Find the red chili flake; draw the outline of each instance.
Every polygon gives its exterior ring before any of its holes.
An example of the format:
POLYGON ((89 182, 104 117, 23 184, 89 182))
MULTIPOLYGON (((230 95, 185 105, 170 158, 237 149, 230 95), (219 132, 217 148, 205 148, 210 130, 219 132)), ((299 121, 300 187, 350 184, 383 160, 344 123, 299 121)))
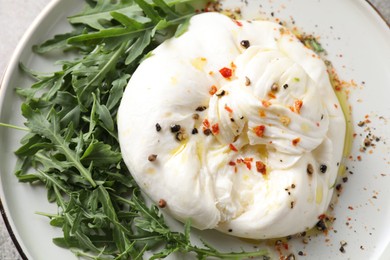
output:
POLYGON ((213 124, 211 128, 213 134, 215 135, 219 134, 219 124, 217 123, 215 124, 213 124))
POLYGON ((276 97, 273 93, 269 92, 268 95, 268 97, 272 98, 270 99, 275 99, 276 97))
POLYGON ((295 146, 297 146, 300 141, 300 138, 296 138, 292 140, 292 144, 295 146))
POLYGON ((336 105, 335 103, 334 106, 337 110, 338 106, 337 103, 336 105))
POLYGON ((203 123, 204 127, 209 128, 210 127, 210 123, 207 118, 203 120, 203 123))
POLYGON ((316 122, 318 123, 316 123, 317 127, 320 127, 320 123, 316 122))
POLYGON ((233 111, 229 106, 225 105, 224 109, 230 113, 233 113, 233 111))
POLYGON ((253 162, 253 158, 249 158, 248 157, 244 158, 243 162, 250 171, 252 167, 251 162, 253 162))
POLYGON ((225 78, 230 78, 232 75, 232 69, 225 67, 223 67, 223 68, 219 70, 220 74, 225 78))
POLYGON ((318 216, 318 219, 321 220, 326 218, 327 217, 326 214, 322 214, 318 216))
POLYGON ((266 167, 264 163, 260 161, 256 161, 256 167, 257 171, 263 175, 267 174, 266 173, 266 167))
POLYGON ((262 137, 264 136, 265 126, 263 125, 259 125, 261 126, 257 126, 253 129, 255 133, 258 137, 262 137))
POLYGON ((348 206, 349 211, 350 210, 354 210, 354 208, 352 206, 348 206))
POLYGON ((236 163, 232 161, 231 161, 227 164, 230 166, 236 166, 236 163))
POLYGON ((238 150, 233 144, 229 144, 229 148, 233 151, 238 152, 238 150))
POLYGON ((362 160, 362 158, 359 154, 359 156, 357 156, 357 160, 360 161, 362 160))
POLYGON ((266 100, 263 100, 261 101, 263 106, 266 107, 272 106, 271 105, 271 103, 270 102, 266 100))
POLYGON ((241 27, 242 25, 243 24, 239 21, 235 20, 233 20, 237 25, 241 27))
POLYGON ((246 166, 250 171, 251 169, 252 165, 251 167, 251 162, 244 162, 246 166))
POLYGON ((303 104, 302 100, 296 100, 294 103, 294 111, 299 114, 302 106, 303 104))
POLYGON ((218 90, 216 86, 214 85, 212 85, 209 91, 210 96, 211 95, 214 95, 217 91, 218 90))

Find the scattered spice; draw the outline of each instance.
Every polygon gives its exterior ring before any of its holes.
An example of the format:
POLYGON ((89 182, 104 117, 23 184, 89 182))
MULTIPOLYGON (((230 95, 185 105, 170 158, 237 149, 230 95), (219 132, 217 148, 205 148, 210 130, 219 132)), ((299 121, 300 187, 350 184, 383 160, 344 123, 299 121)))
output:
POLYGON ((284 84, 283 87, 285 89, 286 89, 290 86, 288 84, 284 84))
POLYGON ((177 132, 175 138, 176 136, 176 140, 181 141, 185 140, 187 137, 188 136, 184 133, 182 132, 177 132))
POLYGON ((314 173, 314 169, 312 165, 313 164, 308 164, 307 167, 307 174, 312 175, 314 173))
POLYGON ((289 117, 285 116, 281 116, 280 115, 279 120, 284 126, 288 126, 290 124, 291 120, 289 117))
POLYGON ((300 138, 296 138, 292 140, 292 144, 293 146, 297 146, 300 141, 300 138))
POLYGON ((321 164, 320 167, 320 172, 322 173, 326 173, 327 169, 327 166, 323 164, 321 164))
POLYGON ((241 46, 247 49, 248 48, 250 47, 250 42, 247 40, 242 40, 240 43, 241 46))
POLYGON ((259 161, 256 161, 256 168, 257 172, 262 173, 260 174, 265 175, 266 173, 266 166, 263 162, 259 161))
POLYGON ((251 82, 250 79, 246 76, 245 77, 245 85, 248 86, 252 83, 251 82))
POLYGON ((298 254, 299 256, 303 256, 305 254, 301 251, 299 251, 298 254))
POLYGON ((151 162, 155 161, 157 159, 157 155, 156 154, 152 154, 148 156, 148 160, 151 162))
POLYGON ((279 85, 277 83, 273 83, 275 84, 272 84, 271 89, 272 92, 277 92, 279 89, 279 85))
POLYGON ((198 134, 198 129, 197 128, 193 128, 192 131, 192 133, 193 135, 198 134))
POLYGON ((262 109, 260 109, 259 112, 259 116, 263 118, 266 117, 266 112, 262 109))
POLYGON ((261 126, 257 126, 253 129, 255 133, 258 137, 262 137, 264 136, 265 126, 263 125, 259 125, 261 126))
POLYGON ((233 144, 229 144, 230 151, 231 150, 237 152, 238 152, 238 150, 233 144))
POLYGON ((342 184, 337 184, 335 188, 337 191, 338 192, 340 193, 342 190, 342 184))
POLYGON ((212 133, 210 129, 206 128, 208 129, 204 129, 203 132, 206 136, 208 136, 212 133))
POLYGON ((294 207, 294 201, 291 201, 290 204, 290 208, 293 209, 294 207))
POLYGON ((165 208, 167 204, 165 200, 164 199, 160 199, 158 203, 158 206, 161 208, 165 208))
POLYGON ((227 164, 230 166, 236 166, 236 163, 232 161, 231 161, 227 164))
POLYGON ((210 95, 214 95, 217 91, 218 90, 216 86, 214 85, 213 84, 210 88, 209 93, 210 95))
POLYGON ((161 131, 162 128, 161 127, 159 123, 156 123, 155 128, 156 126, 156 130, 157 132, 161 131))
POLYGON ((357 125, 360 127, 363 127, 365 124, 365 122, 363 121, 359 121, 357 125))
POLYGON ((294 112, 298 113, 299 115, 300 113, 300 111, 302 107, 303 103, 303 101, 301 100, 296 100, 294 103, 294 112))
POLYGON ((236 24, 237 26, 241 27, 242 25, 242 23, 241 22, 237 20, 233 20, 236 24))
POLYGON ((172 133, 175 133, 180 131, 181 127, 180 125, 176 124, 173 125, 172 124, 170 128, 172 133))
POLYGON ((371 145, 371 140, 369 138, 365 138, 363 143, 365 144, 363 145, 367 147, 371 145))
POLYGON ((237 163, 241 163, 245 164, 249 171, 250 169, 251 171, 252 166, 251 163, 253 162, 253 158, 246 158, 242 159, 237 159, 237 163))
POLYGON ((339 249, 341 253, 345 253, 345 246, 348 244, 344 241, 340 241, 340 249, 339 249))
POLYGON ((271 92, 270 93, 269 91, 268 96, 270 99, 274 99, 277 97, 271 92))
POLYGON ((212 133, 215 135, 219 134, 219 124, 217 123, 215 125, 214 123, 211 127, 212 131, 212 133))
POLYGON ((207 118, 203 120, 203 125, 205 128, 209 128, 210 127, 210 123, 207 118))
POLYGON ((291 253, 292 254, 289 254, 286 258, 285 256, 285 260, 295 260, 295 255, 291 253))
POLYGON ((263 106, 266 107, 272 106, 271 105, 271 103, 270 102, 266 100, 263 100, 261 101, 263 106))
POLYGON ((195 110, 200 112, 205 110, 208 108, 205 106, 198 106, 195 110))
POLYGON ((225 104, 225 105, 224 109, 230 113, 233 113, 233 111, 230 107, 225 104))
POLYGON ((219 70, 220 74, 225 78, 230 78, 232 75, 233 74, 232 69, 225 67, 223 67, 223 68, 219 70))
POLYGON ((199 118, 199 114, 193 114, 192 118, 195 120, 198 120, 199 118))
POLYGON ((216 93, 216 96, 221 97, 225 95, 226 91, 224 90, 219 91, 221 92, 216 93))
POLYGON ((325 221, 322 219, 321 219, 317 222, 316 226, 317 230, 322 231, 326 231, 327 229, 327 227, 325 221))

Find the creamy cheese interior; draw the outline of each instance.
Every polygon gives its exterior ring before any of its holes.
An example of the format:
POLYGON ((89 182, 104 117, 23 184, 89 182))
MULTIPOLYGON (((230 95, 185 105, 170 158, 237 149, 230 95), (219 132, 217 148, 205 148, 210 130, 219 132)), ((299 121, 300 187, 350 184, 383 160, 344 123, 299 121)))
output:
POLYGON ((186 33, 179 37, 168 40, 153 51, 153 55, 142 63, 132 77, 125 91, 118 115, 119 138, 124 160, 141 189, 156 203, 164 201, 164 210, 180 221, 190 218, 197 229, 216 229, 235 236, 257 239, 281 237, 304 231, 314 226, 318 221, 318 216, 326 211, 331 198, 342 154, 346 124, 342 110, 331 86, 324 63, 314 52, 307 48, 287 29, 275 23, 264 21, 236 21, 217 13, 207 13, 194 16, 186 33))

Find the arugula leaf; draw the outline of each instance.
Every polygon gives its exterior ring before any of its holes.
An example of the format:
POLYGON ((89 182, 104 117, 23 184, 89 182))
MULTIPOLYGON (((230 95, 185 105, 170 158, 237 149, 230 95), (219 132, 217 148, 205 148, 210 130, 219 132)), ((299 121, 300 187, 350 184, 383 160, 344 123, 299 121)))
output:
POLYGON ((44 137, 50 140, 55 147, 66 157, 67 161, 72 163, 74 167, 78 169, 81 175, 94 187, 97 186, 95 182, 92 178, 91 174, 82 164, 79 157, 69 147, 64 137, 60 133, 58 119, 54 111, 51 112, 49 116, 51 116, 53 120, 52 122, 49 122, 46 117, 42 115, 39 111, 31 109, 27 104, 22 104, 22 114, 29 121, 25 124, 31 131, 44 137))

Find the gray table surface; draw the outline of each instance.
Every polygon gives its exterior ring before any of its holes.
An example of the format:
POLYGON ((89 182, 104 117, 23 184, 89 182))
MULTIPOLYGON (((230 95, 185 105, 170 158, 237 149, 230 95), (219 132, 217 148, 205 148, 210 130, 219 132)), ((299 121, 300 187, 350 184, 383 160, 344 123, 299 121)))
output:
MULTIPOLYGON (((1 76, 18 42, 31 23, 31 22, 36 16, 51 0, 35 0, 31 1, 25 0, 0 0, 0 25, 2 25, 0 32, 0 76, 1 76)), ((7 231, 2 218, 0 216, 0 260, 12 260, 21 259, 7 231)), ((369 0, 378 10, 390 24, 390 0, 369 0)))

